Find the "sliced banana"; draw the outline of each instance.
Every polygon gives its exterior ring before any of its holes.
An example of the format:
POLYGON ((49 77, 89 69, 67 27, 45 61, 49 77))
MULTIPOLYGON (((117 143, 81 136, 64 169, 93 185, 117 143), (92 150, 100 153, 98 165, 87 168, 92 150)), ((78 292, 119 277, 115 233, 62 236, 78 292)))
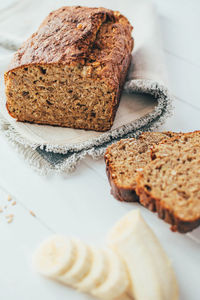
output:
POLYGON ((149 227, 145 222, 140 213, 139 210, 134 210, 129 213, 118 222, 113 228, 108 235, 108 243, 112 249, 118 253, 121 258, 126 264, 129 274, 131 282, 131 293, 135 300, 173 300, 178 299, 178 290, 176 280, 170 263, 159 242, 149 227))
POLYGON ((81 281, 88 274, 90 270, 92 261, 92 257, 91 252, 89 246, 78 240, 74 240, 76 247, 77 252, 76 253, 76 259, 74 263, 70 269, 64 273, 64 271, 61 276, 57 277, 57 281, 58 280, 63 283, 70 286, 75 287, 77 283, 81 281))
POLYGON ((113 228, 108 235, 107 241, 110 249, 100 249, 86 245, 80 241, 75 239, 72 240, 62 236, 54 236, 44 242, 35 253, 34 258, 34 265, 38 272, 56 280, 90 294, 100 299, 111 300, 126 300, 134 298, 136 300, 178 300, 178 289, 175 276, 171 265, 157 238, 141 216, 139 210, 134 210, 121 219, 113 228))
POLYGON ((106 278, 108 271, 108 262, 107 262, 105 253, 102 249, 91 246, 90 251, 91 249, 92 259, 90 271, 87 276, 84 277, 84 279, 77 283, 76 286, 77 289, 83 292, 89 292, 93 289, 97 288, 99 285, 103 283, 106 278))
POLYGON ((105 281, 103 281, 101 285, 90 291, 91 294, 96 297, 100 299, 105 299, 110 300, 118 298, 122 295, 124 294, 128 287, 129 283, 128 276, 125 268, 123 263, 121 261, 116 253, 115 253, 110 249, 105 249, 104 252, 107 258, 108 266, 108 273, 106 278, 105 281))
POLYGON ((55 278, 60 275, 68 271, 72 266, 75 260, 76 254, 76 247, 75 243, 71 240, 66 238, 67 237, 57 235, 50 238, 43 242, 37 250, 33 258, 33 264, 37 271, 43 275, 51 278, 55 278))

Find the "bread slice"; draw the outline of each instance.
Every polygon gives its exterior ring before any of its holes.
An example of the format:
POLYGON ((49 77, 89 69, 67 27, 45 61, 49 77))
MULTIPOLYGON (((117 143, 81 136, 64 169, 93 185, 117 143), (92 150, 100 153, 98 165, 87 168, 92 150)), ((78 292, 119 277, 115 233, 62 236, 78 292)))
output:
POLYGON ((145 166, 142 172, 138 172, 136 178, 137 186, 136 191, 140 198, 140 203, 152 211, 157 212, 159 217, 172 225, 170 229, 184 233, 190 231, 200 225, 200 131, 190 133, 180 134, 175 137, 169 139, 162 142, 157 145, 153 146, 152 153, 152 159, 154 160, 145 166))
POLYGON ((171 132, 146 132, 142 133, 138 139, 133 138, 127 139, 123 139, 116 143, 108 147, 105 154, 106 170, 107 174, 111 187, 111 192, 115 198, 121 201, 126 201, 130 202, 134 201, 138 201, 138 197, 135 191, 136 187, 136 183, 135 178, 137 171, 144 167, 144 166, 151 161, 150 152, 152 145, 161 141, 161 140, 169 138, 175 134, 171 132))
POLYGON ((132 27, 128 20, 118 12, 102 8, 94 8, 73 6, 71 7, 63 7, 49 14, 38 29, 22 46, 15 55, 9 69, 5 74, 5 79, 7 103, 7 109, 10 115, 20 121, 25 121, 33 123, 54 125, 99 131, 105 131, 111 129, 120 100, 120 96, 131 59, 131 53, 133 48, 132 27))

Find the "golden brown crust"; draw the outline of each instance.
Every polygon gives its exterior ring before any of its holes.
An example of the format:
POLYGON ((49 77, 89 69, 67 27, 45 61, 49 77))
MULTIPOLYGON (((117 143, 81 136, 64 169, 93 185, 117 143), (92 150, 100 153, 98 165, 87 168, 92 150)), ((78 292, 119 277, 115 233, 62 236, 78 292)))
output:
POLYGON ((34 64, 39 64, 43 65, 50 64, 73 64, 92 65, 93 68, 97 68, 99 64, 104 67, 98 73, 99 77, 109 79, 114 83, 119 85, 123 83, 121 79, 121 70, 123 74, 126 67, 125 74, 127 71, 127 66, 130 62, 130 55, 133 48, 133 39, 131 36, 132 26, 126 18, 118 12, 102 8, 94 8, 75 6, 68 7, 66 6, 50 13, 37 30, 23 45, 16 53, 9 68, 8 72, 16 68, 28 66, 34 64), (112 22, 113 38, 116 34, 115 47, 109 50, 109 45, 99 45, 96 39, 98 33, 101 27, 106 22, 112 22), (98 49, 99 47, 106 49, 98 49))
POLYGON ((102 23, 105 21, 107 14, 110 18, 111 16, 108 10, 99 8, 89 8, 77 6, 78 7, 62 7, 59 9, 50 13, 37 30, 23 45, 16 54, 12 64, 11 68, 16 68, 25 65, 41 63, 42 64, 57 63, 61 63, 65 64, 80 61, 85 58, 86 58, 90 50, 90 48, 96 37, 97 32, 102 23))

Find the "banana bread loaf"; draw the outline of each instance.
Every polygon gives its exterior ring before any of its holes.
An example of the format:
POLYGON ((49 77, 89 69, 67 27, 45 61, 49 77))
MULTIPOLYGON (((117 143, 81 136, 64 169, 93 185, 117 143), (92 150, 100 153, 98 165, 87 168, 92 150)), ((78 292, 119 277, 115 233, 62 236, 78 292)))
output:
POLYGON ((160 143, 152 148, 152 161, 144 167, 143 171, 137 173, 136 180, 137 184, 136 191, 140 198, 140 203, 152 211, 158 212, 158 216, 171 224, 171 229, 182 233, 190 231, 200 225, 200 131, 190 133, 180 134, 175 137, 171 138, 160 143))
POLYGON ((125 79, 131 58, 131 53, 133 48, 132 27, 128 20, 121 13, 102 8, 78 7, 63 7, 49 14, 38 29, 23 45, 16 53, 9 69, 5 74, 5 79, 7 102, 7 109, 11 116, 18 120, 42 124, 46 124, 100 131, 105 131, 110 129, 113 123, 125 79))
POLYGON ((115 198, 121 201, 137 201, 138 197, 135 191, 136 187, 136 183, 135 178, 137 171, 144 167, 148 163, 151 161, 150 151, 153 144, 157 143, 164 139, 166 139, 175 135, 171 132, 145 132, 137 139, 132 138, 128 139, 123 139, 116 143, 108 147, 105 154, 106 170, 107 174, 111 187, 111 192, 115 198))

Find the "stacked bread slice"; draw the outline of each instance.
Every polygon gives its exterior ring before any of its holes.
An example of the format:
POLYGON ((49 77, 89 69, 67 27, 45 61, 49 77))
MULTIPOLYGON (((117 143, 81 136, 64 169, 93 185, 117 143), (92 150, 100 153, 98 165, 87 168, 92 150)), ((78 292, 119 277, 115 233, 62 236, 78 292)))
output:
POLYGON ((169 138, 175 134, 171 132, 165 132, 161 133, 157 132, 145 132, 137 139, 132 138, 128 139, 123 139, 116 143, 108 147, 105 156, 106 166, 106 170, 109 180, 111 187, 111 192, 118 200, 131 202, 133 201, 137 201, 138 197, 135 192, 136 186, 136 177, 137 171, 144 167, 148 163, 152 160, 150 154, 152 145, 161 141, 161 140, 169 138))
POLYGON ((108 147, 105 156, 107 174, 110 182, 112 194, 119 200, 124 201, 140 201, 140 203, 152 211, 158 212, 158 216, 171 224, 172 231, 186 232, 190 231, 200 225, 200 131, 189 133, 174 133, 170 132, 156 133, 145 132, 137 139, 130 139, 122 140, 108 147))

